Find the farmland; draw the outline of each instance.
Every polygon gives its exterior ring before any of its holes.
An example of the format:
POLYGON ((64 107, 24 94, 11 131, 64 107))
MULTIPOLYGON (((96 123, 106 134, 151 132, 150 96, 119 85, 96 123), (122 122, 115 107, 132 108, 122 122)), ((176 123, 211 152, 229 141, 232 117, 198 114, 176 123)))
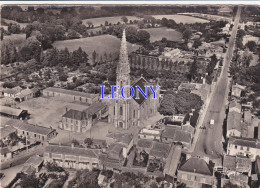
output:
POLYGON ((3 43, 5 41, 10 41, 15 45, 21 45, 26 39, 26 34, 13 34, 5 36, 4 37, 3 43))
POLYGON ((148 33, 149 31, 150 37, 150 41, 152 42, 161 40, 164 37, 168 39, 168 40, 175 41, 181 41, 182 39, 182 34, 180 32, 176 31, 173 29, 169 29, 165 27, 160 27, 162 28, 157 28, 143 29, 146 30, 148 33))
POLYGON ((161 19, 165 17, 165 18, 174 20, 177 23, 192 24, 197 22, 200 23, 206 23, 210 21, 207 20, 193 17, 181 15, 152 15, 153 17, 157 19, 161 19))
MULTIPOLYGON (((85 38, 71 40, 59 41, 54 42, 52 45, 58 49, 63 49, 67 47, 70 52, 76 50, 80 47, 89 55, 89 59, 91 59, 91 54, 92 54, 94 50, 100 55, 103 55, 104 53, 109 54, 118 53, 120 48, 120 39, 110 35, 100 35, 102 36, 98 36, 85 38)), ((127 48, 128 46, 128 53, 130 53, 133 51, 137 50, 139 47, 139 45, 133 44, 128 43, 127 48)))
MULTIPOLYGON (((110 22, 113 26, 113 24, 117 24, 118 22, 122 23, 123 21, 120 19, 123 17, 119 16, 116 16, 118 17, 108 17, 94 18, 82 20, 84 25, 88 26, 87 22, 90 21, 91 21, 95 28, 96 27, 97 27, 101 25, 101 24, 104 25, 105 25, 105 21, 108 21, 109 24, 110 22)), ((134 20, 138 20, 142 19, 134 16, 127 16, 128 20, 128 23, 131 19, 132 21, 134 20)))
POLYGON ((12 23, 20 25, 21 29, 26 27, 28 24, 29 23, 19 23, 13 20, 3 19, 2 19, 5 23, 10 24, 8 23, 12 23))

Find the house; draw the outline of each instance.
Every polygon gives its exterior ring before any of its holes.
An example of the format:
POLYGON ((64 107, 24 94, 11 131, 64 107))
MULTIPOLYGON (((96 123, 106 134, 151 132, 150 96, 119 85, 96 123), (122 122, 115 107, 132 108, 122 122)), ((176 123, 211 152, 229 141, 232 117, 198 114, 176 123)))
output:
POLYGON ((43 90, 43 96, 48 97, 58 97, 63 100, 73 102, 73 101, 84 102, 90 104, 94 103, 95 102, 99 101, 99 95, 97 94, 92 94, 81 92, 76 91, 72 90, 66 90, 66 89, 50 87, 43 90))
POLYGON ((60 128, 66 130, 76 132, 85 132, 89 130, 94 124, 95 122, 105 116, 107 111, 107 106, 105 103, 97 102, 98 103, 94 103, 89 107, 85 110, 81 111, 72 109, 66 111, 66 113, 62 116, 62 120, 60 126, 60 128))
POLYGON ((230 102, 229 107, 229 112, 233 112, 234 111, 241 114, 241 105, 237 102, 234 100, 230 102))
POLYGON ((13 134, 14 135, 16 133, 16 129, 14 127, 7 125, 3 127, 0 127, 0 140, 4 143, 9 141, 13 134))
POLYGON ((138 152, 145 151, 146 153, 150 153, 151 148, 152 150, 153 145, 153 141, 149 139, 138 139, 136 145, 136 149, 137 147, 138 152))
POLYGON ((42 167, 44 162, 43 157, 41 157, 36 155, 31 157, 23 164, 23 167, 21 171, 22 172, 25 174, 30 175, 34 172, 39 172, 42 167))
POLYGON ((1 162, 8 160, 12 158, 12 154, 10 150, 6 147, 4 148, 0 148, 1 158, 1 162))
POLYGON ((74 147, 73 145, 71 146, 53 145, 49 144, 51 145, 46 146, 44 154, 44 161, 47 162, 54 162, 59 166, 63 167, 63 168, 84 169, 89 169, 98 168, 99 166, 99 150, 95 150, 91 149, 74 147))
POLYGON ((241 114, 235 111, 232 111, 228 113, 227 124, 227 129, 226 138, 229 138, 231 136, 235 136, 240 137, 242 135, 242 131, 243 127, 242 129, 241 118, 241 114))
POLYGON ((6 97, 15 98, 16 96, 22 89, 21 87, 17 86, 18 87, 10 88, 3 88, 2 91, 1 90, 3 96, 6 97))
POLYGON ((187 113, 184 118, 183 122, 182 129, 183 130, 186 132, 191 133, 192 135, 194 134, 197 123, 199 116, 199 112, 198 110, 194 110, 190 113, 187 113))
POLYGON ((166 143, 170 143, 181 144, 184 149, 189 149, 191 145, 192 138, 190 133, 188 132, 186 132, 180 128, 176 128, 168 126, 165 126, 165 128, 162 134, 161 138, 162 142, 166 143))
POLYGON ((259 156, 260 156, 260 143, 258 139, 249 138, 235 137, 231 136, 229 139, 227 149, 227 154, 233 156, 239 155, 248 157, 252 160, 250 161, 255 161, 256 157, 259 156))
POLYGON ((252 164, 251 160, 247 157, 241 156, 236 156, 224 155, 223 162, 223 171, 225 175, 230 176, 231 174, 240 173, 246 174, 250 177, 251 176, 252 164))
POLYGON ((15 108, 10 107, 6 106, 2 106, 1 104, 0 109, 0 114, 1 116, 5 116, 13 119, 28 119, 29 117, 28 111, 26 110, 15 108))
POLYGON ((249 180, 248 176, 244 174, 238 173, 234 173, 236 174, 231 174, 229 177, 229 179, 231 184, 236 185, 240 187, 247 188, 249 188, 248 182, 249 180))
POLYGON ((241 93, 244 89, 245 90, 246 87, 238 84, 236 84, 232 86, 232 96, 237 97, 237 98, 241 97, 241 93))
POLYGON ((138 137, 142 139, 147 139, 156 140, 160 141, 161 139, 161 132, 160 130, 156 130, 152 129, 142 128, 139 132, 138 137))
POLYGON ((172 145, 168 156, 166 160, 165 168, 164 169, 164 173, 163 171, 166 181, 170 182, 168 183, 174 183, 174 178, 178 177, 176 175, 177 170, 181 157, 181 153, 182 149, 181 146, 176 145, 172 145))
POLYGON ((154 141, 153 140, 153 145, 151 150, 150 151, 149 156, 149 160, 154 159, 159 159, 164 162, 165 162, 167 157, 168 157, 170 151, 171 145, 172 144, 165 143, 154 141))
POLYGON ((133 135, 131 134, 124 133, 126 134, 120 133, 111 133, 109 132, 106 136, 106 141, 108 144, 109 145, 116 143, 121 144, 123 148, 123 156, 125 159, 127 155, 133 146, 134 144, 133 135))
POLYGON ((205 184, 208 185, 212 185, 216 184, 214 183, 213 168, 203 159, 193 157, 191 158, 190 158, 186 161, 184 163, 178 170, 177 178, 179 182, 184 183, 185 183, 187 187, 194 187, 198 188, 205 184))
POLYGON ((35 88, 31 89, 27 88, 27 89, 22 90, 18 93, 15 96, 15 101, 16 101, 20 102, 25 101, 32 98, 40 96, 40 92, 39 90, 35 88))
POLYGON ((22 137, 26 137, 26 138, 35 140, 37 141, 46 142, 48 141, 57 135, 56 130, 54 129, 36 125, 30 124, 24 121, 20 120, 11 120, 6 123, 6 124, 10 126, 13 126, 17 131, 17 135, 22 137))

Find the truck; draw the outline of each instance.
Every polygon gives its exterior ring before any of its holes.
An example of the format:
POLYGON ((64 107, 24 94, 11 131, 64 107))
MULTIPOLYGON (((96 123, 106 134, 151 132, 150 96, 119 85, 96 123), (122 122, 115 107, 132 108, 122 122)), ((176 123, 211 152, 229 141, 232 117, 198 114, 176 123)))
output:
POLYGON ((214 124, 214 120, 212 118, 210 121, 210 129, 214 124))

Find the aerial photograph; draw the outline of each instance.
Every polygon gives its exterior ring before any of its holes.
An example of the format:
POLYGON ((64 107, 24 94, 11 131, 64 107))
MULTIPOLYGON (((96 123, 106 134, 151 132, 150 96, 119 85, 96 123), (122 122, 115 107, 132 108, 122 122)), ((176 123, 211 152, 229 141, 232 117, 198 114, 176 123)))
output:
POLYGON ((0 116, 0 188, 260 188, 260 4, 167 4, 122 4, 96 3, 70 4, 2 4, 0 11, 1 15, 0 116))

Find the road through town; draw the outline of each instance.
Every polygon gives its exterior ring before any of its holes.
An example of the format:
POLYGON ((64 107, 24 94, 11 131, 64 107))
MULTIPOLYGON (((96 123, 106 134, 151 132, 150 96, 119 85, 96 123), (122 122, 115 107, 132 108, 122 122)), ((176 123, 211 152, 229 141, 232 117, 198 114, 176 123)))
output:
POLYGON ((228 87, 229 83, 228 72, 233 53, 238 26, 241 12, 241 8, 239 7, 234 21, 234 25, 232 29, 231 36, 228 44, 228 48, 224 59, 222 71, 218 80, 215 89, 211 92, 213 92, 211 100, 209 102, 208 108, 206 109, 206 113, 202 124, 206 126, 206 129, 200 129, 200 133, 193 152, 193 155, 206 156, 212 159, 220 158, 223 153, 222 139, 223 131, 223 124, 225 116, 225 108, 227 100, 228 92, 228 87), (212 118, 214 121, 214 125, 210 127, 209 123, 212 118))

